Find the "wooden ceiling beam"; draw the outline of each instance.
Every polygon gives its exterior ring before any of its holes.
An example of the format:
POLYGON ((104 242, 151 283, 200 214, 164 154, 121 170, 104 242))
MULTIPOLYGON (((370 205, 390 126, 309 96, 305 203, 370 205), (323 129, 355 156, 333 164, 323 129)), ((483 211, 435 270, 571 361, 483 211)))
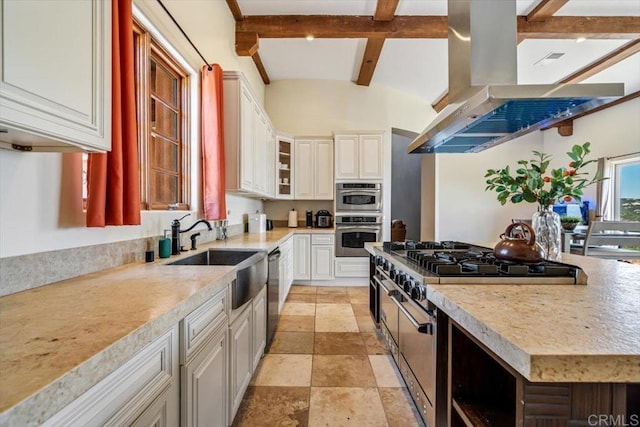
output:
POLYGON ((558 83, 578 83, 618 63, 636 53, 640 52, 640 39, 636 39, 626 44, 574 73, 559 81, 558 83))
POLYGON ((623 39, 640 37, 640 16, 595 16, 591 17, 563 16, 551 17, 542 22, 529 22, 525 16, 518 16, 517 22, 518 35, 526 39, 574 39, 578 38, 599 39, 623 39))
POLYGON ((242 56, 252 56, 258 51, 259 45, 259 38, 257 33, 253 32, 236 32, 235 39, 235 47, 237 55, 242 56))
POLYGON ((371 38, 367 42, 358 78, 356 82, 359 85, 368 86, 372 79, 378 60, 384 44, 385 39, 371 38))
MULTIPOLYGON (((358 78, 356 82, 358 85, 369 86, 376 68, 385 40, 384 38, 368 38, 363 57, 358 78)), ((390 21, 394 19, 395 13, 399 0, 378 0, 374 17, 374 21, 390 21)))
POLYGON ((228 6, 236 22, 241 21, 244 17, 239 6, 237 2, 237 0, 226 0, 228 6))
POLYGON ((531 12, 525 17, 528 22, 535 22, 544 21, 551 17, 562 7, 569 1, 567 0, 541 0, 531 12))
POLYGON ((265 68, 262 62, 258 52, 257 52, 252 55, 252 58, 257 69, 265 85, 266 85, 270 84, 270 80, 265 68))
POLYGON ((399 0, 377 0, 376 10, 374 16, 374 20, 379 21, 390 21, 394 18, 396 9, 399 2, 399 0))
MULTIPOLYGON (((283 15, 275 16, 246 16, 235 25, 238 32, 255 32, 262 38, 303 38, 310 34, 317 38, 448 38, 447 16, 396 16, 390 21, 376 21, 370 16, 283 15)), ((518 34, 523 38, 558 38, 567 39, 583 37, 600 39, 631 38, 640 38, 640 16, 600 16, 594 17, 564 16, 552 17, 543 22, 528 22, 526 16, 517 17, 518 34)))

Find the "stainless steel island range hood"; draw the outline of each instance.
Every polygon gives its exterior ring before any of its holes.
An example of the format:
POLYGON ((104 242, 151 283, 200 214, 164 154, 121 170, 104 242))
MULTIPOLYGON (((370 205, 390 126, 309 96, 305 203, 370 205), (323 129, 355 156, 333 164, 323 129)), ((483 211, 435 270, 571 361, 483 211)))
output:
POLYGON ((448 32, 449 104, 434 120, 408 147, 408 153, 455 153, 478 152, 547 126, 615 100, 624 95, 623 83, 596 84, 517 85, 517 33, 516 0, 448 0, 448 32))

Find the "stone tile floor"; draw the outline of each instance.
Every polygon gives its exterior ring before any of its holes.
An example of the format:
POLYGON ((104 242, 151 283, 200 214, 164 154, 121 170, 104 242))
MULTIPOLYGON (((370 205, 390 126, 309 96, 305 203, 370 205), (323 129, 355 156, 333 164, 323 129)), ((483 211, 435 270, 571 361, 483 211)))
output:
POLYGON ((368 426, 410 427, 422 425, 392 359, 378 335, 368 309, 368 287, 343 287, 293 286, 284 307, 273 342, 256 370, 233 423, 237 427, 282 426, 336 427, 345 426, 363 427, 368 426))

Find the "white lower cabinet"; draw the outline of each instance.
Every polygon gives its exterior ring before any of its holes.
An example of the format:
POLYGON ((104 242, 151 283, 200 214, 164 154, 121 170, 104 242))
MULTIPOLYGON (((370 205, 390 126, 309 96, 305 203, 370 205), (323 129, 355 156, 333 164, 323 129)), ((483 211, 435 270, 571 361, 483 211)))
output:
POLYGON ((229 407, 229 420, 232 421, 242 400, 243 396, 250 381, 253 372, 252 333, 252 305, 248 303, 243 312, 233 321, 229 328, 230 348, 230 387, 229 394, 230 398, 229 407))
POLYGON ((226 321, 214 336, 209 339, 201 350, 194 356, 190 362, 181 368, 182 396, 182 425, 189 427, 201 426, 222 427, 227 427, 228 363, 228 349, 227 326, 226 321))
POLYGON ((252 303, 253 341, 253 370, 254 372, 264 352, 266 345, 267 309, 266 311, 267 303, 266 297, 267 295, 266 285, 259 294, 254 298, 252 303))
POLYGON ((335 277, 369 277, 369 257, 335 257, 335 277))
POLYGON ((294 240, 294 280, 334 280, 335 238, 334 234, 326 233, 319 234, 297 234, 293 236, 294 240))
POLYGON ((311 280, 311 268, 310 264, 311 260, 311 234, 295 234, 293 237, 294 270, 294 280, 311 280))
POLYGON ((121 366, 74 401, 43 424, 45 426, 103 426, 156 425, 153 420, 157 418, 162 425, 172 426, 179 424, 179 396, 178 329, 177 325, 141 350, 121 366))
POLYGON ((335 246, 335 238, 334 234, 321 234, 313 234, 311 241, 311 280, 334 280, 334 274, 335 246))
POLYGON ((281 312, 291 287, 294 277, 294 252, 293 237, 290 237, 283 243, 280 246, 281 255, 279 265, 279 302, 278 311, 281 312))

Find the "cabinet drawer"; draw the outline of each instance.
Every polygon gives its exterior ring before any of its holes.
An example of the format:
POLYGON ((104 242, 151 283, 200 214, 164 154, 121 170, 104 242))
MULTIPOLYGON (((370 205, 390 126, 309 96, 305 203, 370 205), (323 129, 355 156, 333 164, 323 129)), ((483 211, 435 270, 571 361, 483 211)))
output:
POLYGON ((335 277, 369 277, 369 258, 365 257, 337 257, 335 260, 335 277))
POLYGON ((173 328, 143 349, 123 365, 74 401, 53 417, 43 424, 46 426, 89 426, 106 425, 110 426, 123 425, 130 425, 177 377, 177 328, 173 328))
POLYGON ((227 308, 228 304, 227 289, 225 288, 188 315, 180 322, 180 331, 181 335, 180 346, 180 363, 185 364, 199 349, 219 326, 227 321, 227 308))
POLYGON ((334 245, 334 234, 312 234, 312 245, 334 245))

